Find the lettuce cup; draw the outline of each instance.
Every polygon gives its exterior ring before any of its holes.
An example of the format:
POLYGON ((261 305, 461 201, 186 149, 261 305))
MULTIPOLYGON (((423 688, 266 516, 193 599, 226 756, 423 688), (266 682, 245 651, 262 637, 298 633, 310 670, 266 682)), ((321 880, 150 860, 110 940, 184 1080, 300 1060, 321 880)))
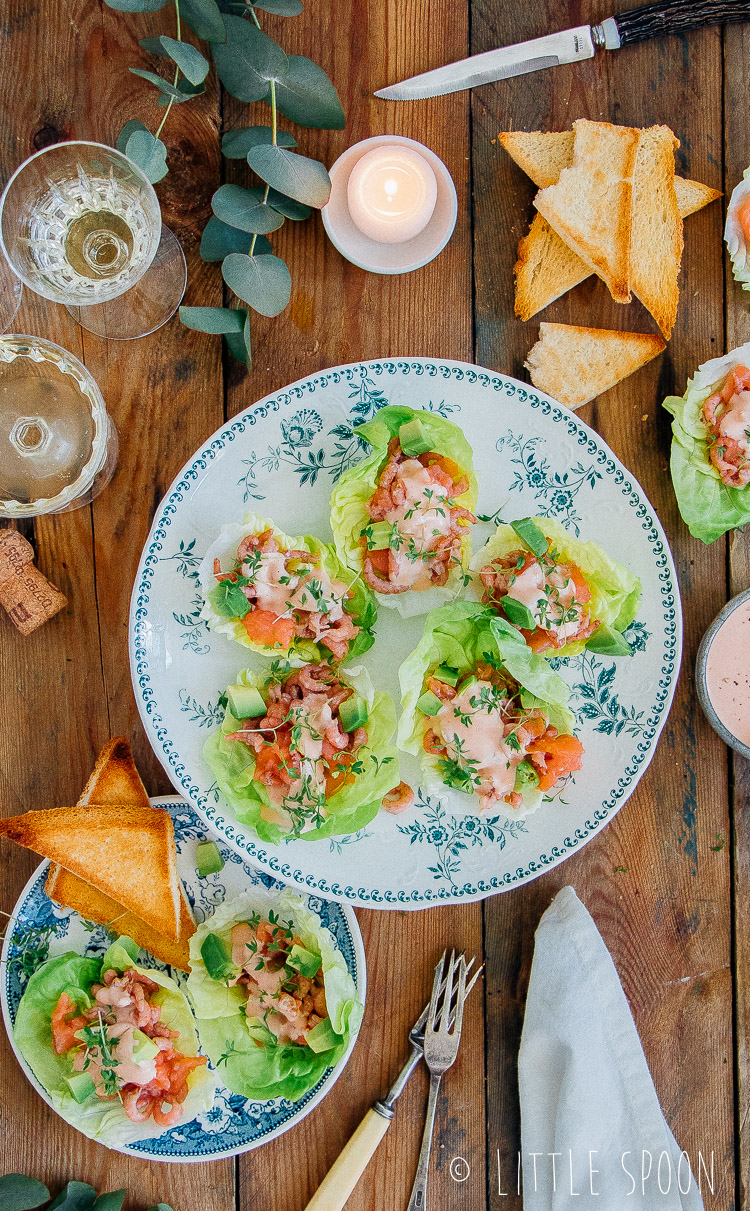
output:
POLYGON ((274 843, 286 838, 311 840, 356 832, 377 815, 385 795, 399 783, 397 750, 391 743, 396 724, 394 703, 388 694, 374 691, 368 672, 358 666, 339 671, 324 663, 293 669, 286 661, 275 661, 266 675, 244 670, 226 691, 225 721, 204 745, 204 756, 222 792, 241 823, 252 827, 262 840, 274 843))
POLYGON ((237 1094, 260 1101, 281 1097, 297 1102, 345 1055, 358 1031, 363 1012, 354 983, 328 930, 299 897, 287 889, 279 893, 257 886, 246 895, 221 905, 191 939, 191 970, 187 988, 195 1010, 202 1045, 227 1087, 237 1094))
POLYGON ((640 579, 622 565, 611 559, 599 544, 574 538, 559 521, 537 516, 499 525, 485 546, 475 556, 470 566, 483 602, 519 629, 532 651, 551 657, 573 656, 585 648, 608 655, 630 655, 632 650, 621 633, 635 618, 641 595, 640 579))
POLYGON ((372 447, 370 455, 340 478, 331 496, 331 524, 339 558, 372 588, 379 603, 397 609, 403 617, 418 615, 454 598, 466 583, 477 490, 472 451, 460 428, 440 415, 399 406, 386 406, 355 432, 372 447))
POLYGON ((667 397, 662 405, 673 417, 670 471, 680 513, 693 536, 708 544, 750 521, 750 342, 727 354, 703 364, 689 382, 684 397, 667 397))
POLYGON ((128 938, 119 938, 102 957, 83 956, 70 952, 44 962, 31 976, 18 1008, 14 1031, 16 1045, 60 1116, 85 1135, 113 1148, 159 1136, 180 1122, 188 1122, 213 1104, 215 1082, 204 1055, 199 1055, 195 1023, 187 999, 172 979, 158 971, 140 969, 132 961, 139 948, 128 938))
POLYGON ((403 710, 397 739, 400 749, 420 757, 426 787, 438 793, 443 785, 472 797, 475 811, 501 807, 511 816, 524 816, 535 810, 567 775, 580 768, 584 748, 573 734, 574 716, 568 708, 568 687, 543 658, 533 653, 517 630, 487 607, 463 600, 438 609, 428 616, 422 641, 400 668, 403 710))
POLYGON ((743 290, 750 291, 750 167, 744 171, 743 177, 733 191, 728 205, 724 236, 733 267, 733 276, 742 286, 743 290))
POLYGON ((360 655, 372 647, 377 610, 372 592, 339 561, 333 546, 310 536, 292 537, 279 530, 270 519, 248 512, 243 522, 225 526, 200 565, 199 578, 204 600, 202 616, 213 631, 224 634, 262 656, 285 656, 296 665, 328 659, 338 662, 360 655))

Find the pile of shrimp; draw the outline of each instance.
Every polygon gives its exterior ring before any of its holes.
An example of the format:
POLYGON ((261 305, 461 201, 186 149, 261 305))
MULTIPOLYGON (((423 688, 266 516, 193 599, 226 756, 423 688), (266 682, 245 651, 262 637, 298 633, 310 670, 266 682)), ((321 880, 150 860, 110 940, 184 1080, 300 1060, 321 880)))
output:
MULTIPOLYGON (((442 586, 447 582, 451 569, 461 563, 461 548, 466 526, 476 524, 477 517, 466 508, 454 504, 449 506, 450 526, 447 534, 436 535, 423 549, 436 554, 429 562, 430 579, 433 586, 442 586)), ((365 506, 372 521, 382 521, 406 504, 407 499, 405 487, 399 476, 399 468, 405 462, 414 460, 404 454, 397 436, 389 441, 387 457, 381 472, 376 490, 365 506)), ((408 591, 408 587, 393 583, 399 570, 392 551, 369 551, 364 535, 360 542, 363 548, 363 576, 368 585, 379 593, 392 594, 408 591)), ((468 477, 461 473, 455 479, 445 468, 445 460, 431 453, 419 455, 416 460, 428 470, 434 482, 445 489, 449 498, 455 499, 469 490, 468 477)))
POLYGON ((730 374, 722 390, 710 396, 703 405, 702 415, 712 439, 709 448, 710 459, 726 485, 730 487, 743 487, 750 482, 750 443, 740 441, 722 431, 722 421, 732 410, 732 404, 736 398, 750 390, 750 369, 738 365, 730 374))
POLYGON ((243 949, 249 958, 236 982, 244 988, 248 996, 246 1011, 247 1017, 260 1017, 279 1041, 305 1044, 307 1033, 328 1016, 322 967, 312 979, 286 967, 287 956, 294 945, 304 946, 302 939, 282 926, 261 920, 254 930, 249 924, 242 923, 232 929, 233 953, 236 948, 243 949))
POLYGON ((568 644, 589 638, 599 626, 598 620, 592 618, 586 606, 592 594, 577 566, 571 564, 555 563, 550 559, 539 560, 528 552, 517 550, 495 560, 481 569, 480 578, 484 587, 483 602, 502 610, 501 599, 508 594, 517 576, 532 564, 538 564, 543 574, 544 583, 550 588, 550 620, 554 624, 556 611, 561 620, 564 614, 568 623, 562 633, 553 625, 547 629, 538 624, 535 631, 521 630, 535 652, 564 647, 568 644), (560 600, 561 592, 570 581, 574 587, 574 597, 566 608, 560 600), (575 631, 570 630, 570 610, 575 610, 577 625, 575 631))
MULTIPOLYGON (((310 639, 327 647, 338 662, 348 655, 349 646, 359 633, 359 628, 352 619, 351 615, 344 610, 340 618, 332 619, 328 613, 312 611, 298 606, 291 613, 294 637, 310 639)), ((220 559, 214 559, 214 573, 218 581, 227 580, 236 581, 239 571, 250 577, 251 583, 242 587, 242 592, 252 606, 257 604, 257 592, 252 582, 252 563, 245 565, 248 556, 257 551, 261 555, 280 552, 282 549, 271 528, 261 533, 247 535, 240 544, 237 551, 238 569, 222 573, 220 559)), ((312 565, 319 558, 306 550, 284 550, 285 563, 293 559, 312 565)), ((353 594, 350 588, 345 594, 349 599, 353 594)), ((316 575, 322 575, 319 567, 316 575)), ((289 572, 290 577, 297 574, 289 572)))

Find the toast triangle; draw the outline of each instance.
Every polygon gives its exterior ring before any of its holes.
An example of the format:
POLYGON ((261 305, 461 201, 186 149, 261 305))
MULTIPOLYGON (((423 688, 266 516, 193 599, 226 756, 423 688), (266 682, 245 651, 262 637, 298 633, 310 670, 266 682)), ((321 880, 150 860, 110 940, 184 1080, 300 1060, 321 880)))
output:
POLYGON ((539 339, 529 352, 525 365, 535 386, 570 408, 576 408, 595 398, 648 362, 666 347, 665 342, 657 335, 618 332, 543 322, 540 326, 539 339))
POLYGON ((174 941, 178 941, 180 928, 180 898, 173 825, 168 812, 159 808, 109 804, 92 810, 88 805, 34 811, 0 821, 0 835, 35 851, 90 883, 119 904, 126 900, 129 907, 149 926, 174 941))
POLYGON ((100 752, 94 768, 78 801, 79 805, 93 804, 100 805, 125 804, 150 808, 150 801, 144 785, 137 770, 129 743, 124 737, 115 737, 108 742, 100 752))
POLYGON ((679 144, 672 131, 666 125, 640 130, 633 182, 633 199, 630 256, 630 280, 633 291, 655 319, 665 339, 669 339, 676 317, 679 298, 678 280, 683 248, 683 228, 675 190, 674 153, 679 144))

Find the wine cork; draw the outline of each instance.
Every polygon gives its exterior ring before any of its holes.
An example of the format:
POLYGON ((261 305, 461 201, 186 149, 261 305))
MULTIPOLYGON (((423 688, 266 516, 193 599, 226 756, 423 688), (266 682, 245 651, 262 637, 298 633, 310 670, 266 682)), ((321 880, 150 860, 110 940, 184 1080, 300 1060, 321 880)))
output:
POLYGON ((13 529, 0 530, 0 603, 18 630, 25 635, 29 634, 64 607, 68 599, 34 566, 34 552, 32 546, 23 536, 13 529))

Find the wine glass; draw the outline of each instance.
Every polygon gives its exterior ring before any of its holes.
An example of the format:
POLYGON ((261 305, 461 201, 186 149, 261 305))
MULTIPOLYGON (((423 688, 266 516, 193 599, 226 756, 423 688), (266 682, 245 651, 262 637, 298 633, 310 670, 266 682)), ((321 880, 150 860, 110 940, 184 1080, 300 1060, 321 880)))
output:
POLYGON ((177 239, 162 225, 160 207, 154 189, 139 168, 120 152, 101 144, 75 141, 50 146, 30 157, 13 174, 0 199, 0 242, 9 264, 28 287, 45 298, 65 304, 72 317, 86 330, 110 339, 131 339, 149 334, 165 323, 174 313, 183 297, 186 281, 185 259, 177 239))
POLYGON ((45 339, 31 336, 0 335, 0 518, 20 518, 71 510, 87 504, 106 486, 114 472, 118 449, 117 434, 95 380, 79 360, 61 347, 45 339))

